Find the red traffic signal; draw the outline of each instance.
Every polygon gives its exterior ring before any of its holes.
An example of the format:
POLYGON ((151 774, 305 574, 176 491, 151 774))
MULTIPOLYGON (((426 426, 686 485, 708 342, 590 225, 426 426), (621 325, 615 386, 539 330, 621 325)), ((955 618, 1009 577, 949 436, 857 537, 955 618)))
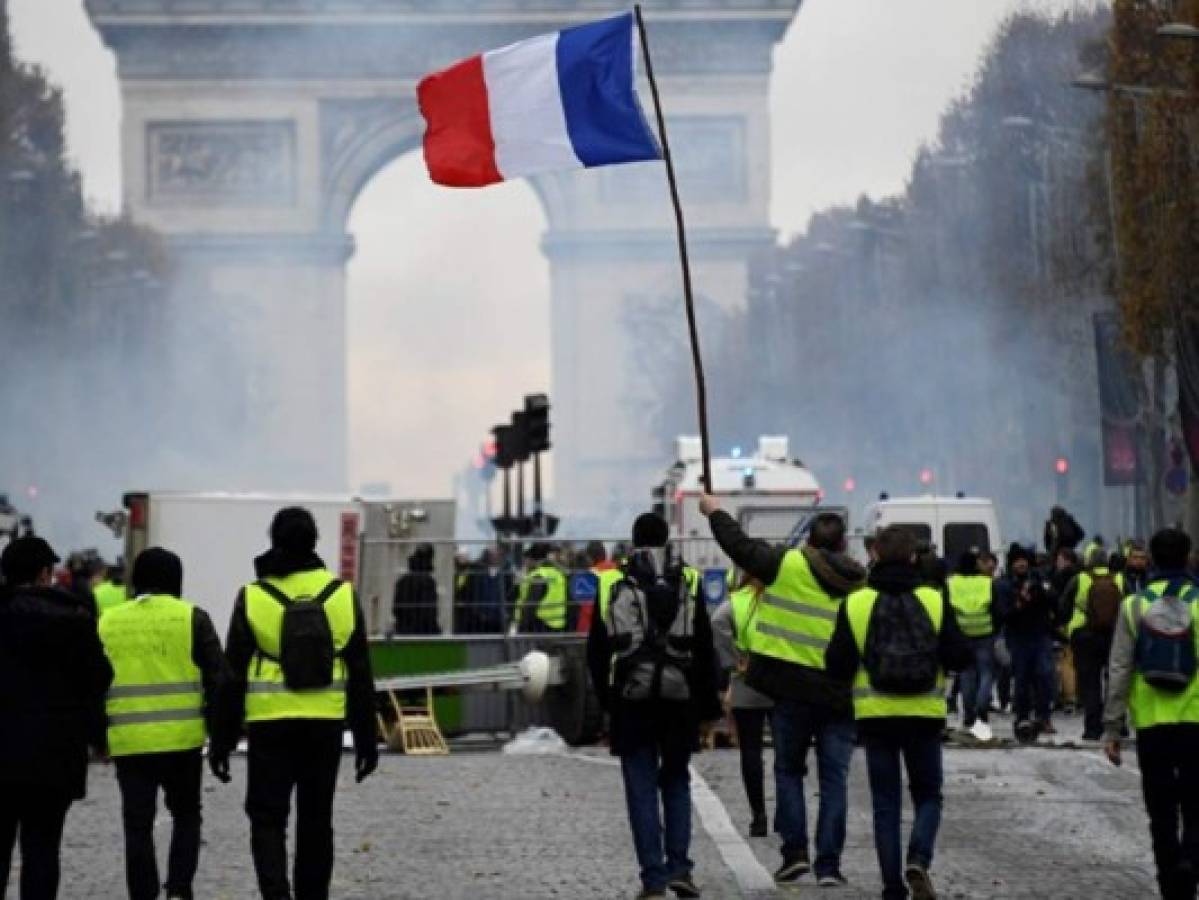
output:
POLYGON ((856 488, 856 481, 852 476, 845 479, 843 486, 846 493, 852 493, 856 488))
POLYGON ((919 477, 921 484, 928 485, 932 483, 934 478, 934 474, 932 470, 928 468, 925 468, 921 470, 919 477))
POLYGON ((1058 457, 1056 460, 1054 465, 1055 471, 1058 475, 1064 475, 1068 474, 1070 468, 1068 459, 1064 457, 1058 457))

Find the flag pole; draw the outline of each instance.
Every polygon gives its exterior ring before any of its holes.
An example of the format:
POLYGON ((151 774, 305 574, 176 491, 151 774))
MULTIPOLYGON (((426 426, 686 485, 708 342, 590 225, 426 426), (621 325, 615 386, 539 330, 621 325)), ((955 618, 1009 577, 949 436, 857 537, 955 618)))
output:
POLYGON ((658 89, 654 74, 647 34, 640 3, 633 6, 638 29, 647 78, 651 89, 663 158, 665 164, 675 216, 678 243, 682 272, 685 303, 694 368, 702 456, 703 484, 705 491, 711 492, 713 488, 711 471, 705 379, 698 337, 683 213, 658 89))

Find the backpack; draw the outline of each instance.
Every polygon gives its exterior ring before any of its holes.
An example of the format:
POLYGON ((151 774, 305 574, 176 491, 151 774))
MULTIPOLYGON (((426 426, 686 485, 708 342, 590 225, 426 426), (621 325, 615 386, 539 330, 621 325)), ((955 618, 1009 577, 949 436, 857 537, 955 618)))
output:
POLYGON ((626 573, 627 577, 613 587, 609 607, 609 625, 615 657, 614 676, 621 698, 634 701, 661 700, 681 701, 691 699, 689 678, 693 657, 692 614, 691 595, 682 570, 681 560, 672 559, 669 550, 664 561, 655 560, 647 554, 633 560, 626 573))
POLYGON ((290 690, 310 690, 330 687, 333 683, 334 665, 337 654, 328 618, 325 612, 324 605, 344 583, 335 578, 315 597, 288 598, 284 593, 265 581, 259 581, 256 585, 284 607, 278 661, 282 669, 285 683, 290 690))
POLYGON ((927 694, 936 687, 940 670, 938 637, 927 609, 915 594, 907 592, 899 595, 879 594, 872 609, 866 637, 863 662, 872 688, 881 693, 903 695, 927 694))
POLYGON ((1085 606, 1086 628, 1091 631, 1107 634, 1113 634, 1118 620, 1124 597, 1123 592, 1114 574, 1094 575, 1087 596, 1085 606))
POLYGON ((1134 606, 1137 623, 1134 661, 1136 669, 1148 684, 1155 688, 1172 693, 1180 693, 1188 687, 1194 678, 1197 670, 1193 602, 1197 592, 1193 585, 1186 588, 1181 583, 1171 582, 1160 597, 1147 590, 1143 594, 1150 602, 1146 610, 1138 598, 1134 606))

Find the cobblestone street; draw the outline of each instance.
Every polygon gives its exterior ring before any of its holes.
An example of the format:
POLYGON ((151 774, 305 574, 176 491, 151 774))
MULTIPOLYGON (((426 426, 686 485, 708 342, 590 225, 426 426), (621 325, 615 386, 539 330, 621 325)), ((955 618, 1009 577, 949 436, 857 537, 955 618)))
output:
MULTIPOLYGON (((637 891, 636 869, 625 820, 619 770, 602 751, 592 750, 570 756, 510 757, 494 752, 459 752, 448 758, 424 759, 385 755, 378 774, 362 786, 354 785, 347 757, 337 807, 337 859, 332 896, 341 898, 628 898, 637 891)), ((948 749, 945 817, 933 870, 941 896, 949 898, 1032 897, 1146 897, 1156 892, 1135 767, 1112 768, 1096 750, 1024 749, 948 749)), ((723 818, 743 836, 748 820, 735 750, 698 755, 694 767, 711 791, 698 782, 693 851, 698 877, 708 899, 775 895, 775 890, 747 891, 777 865, 776 840, 731 838, 719 828, 723 818)), ((72 808, 64 842, 63 898, 123 897, 122 854, 118 796, 111 768, 96 766, 92 770, 89 799, 72 808)), ((255 897, 246 821, 241 809, 245 768, 238 758, 231 786, 205 782, 205 845, 196 889, 199 898, 255 897)), ((878 897, 880 889, 874 860, 864 760, 859 752, 854 759, 848 844, 843 868, 851 887, 819 892, 810 878, 797 891, 853 898, 878 897)), ((159 816, 160 857, 164 856, 168 819, 159 816)))

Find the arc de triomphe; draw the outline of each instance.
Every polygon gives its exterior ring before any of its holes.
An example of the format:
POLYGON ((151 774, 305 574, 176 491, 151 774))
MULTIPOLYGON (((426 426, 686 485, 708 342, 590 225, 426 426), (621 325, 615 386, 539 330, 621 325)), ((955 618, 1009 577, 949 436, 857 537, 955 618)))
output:
MULTIPOLYGON (((346 486, 345 266, 354 249, 346 221, 360 189, 389 161, 420 146, 422 126, 413 95, 421 75, 484 49, 608 14, 620 7, 604 0, 85 0, 92 21, 116 56, 123 104, 122 143, 124 206, 134 219, 164 234, 180 267, 178 303, 189 309, 187 330, 202 338, 208 316, 227 346, 207 347, 193 368, 202 379, 205 358, 234 395, 207 415, 228 434, 228 457, 206 460, 200 487, 343 490, 346 486)), ((630 304, 679 295, 674 237, 659 163, 540 178, 534 185, 549 220, 542 246, 551 268, 552 390, 558 510, 602 520, 646 504, 651 481, 665 467, 663 435, 649 435, 642 409, 654 391, 622 364, 622 315, 630 304)), ((748 255, 770 242, 768 91, 773 49, 789 26, 801 0, 648 0, 647 16, 681 176, 697 290, 728 309, 745 304, 748 255)))

